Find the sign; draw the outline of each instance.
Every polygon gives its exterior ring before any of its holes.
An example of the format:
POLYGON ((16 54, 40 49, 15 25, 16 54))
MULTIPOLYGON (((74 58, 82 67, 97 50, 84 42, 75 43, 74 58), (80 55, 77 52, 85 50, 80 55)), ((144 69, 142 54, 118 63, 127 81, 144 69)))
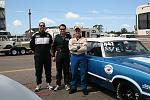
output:
POLYGON ((108 74, 112 74, 113 73, 113 69, 112 65, 106 65, 104 68, 105 72, 108 74))

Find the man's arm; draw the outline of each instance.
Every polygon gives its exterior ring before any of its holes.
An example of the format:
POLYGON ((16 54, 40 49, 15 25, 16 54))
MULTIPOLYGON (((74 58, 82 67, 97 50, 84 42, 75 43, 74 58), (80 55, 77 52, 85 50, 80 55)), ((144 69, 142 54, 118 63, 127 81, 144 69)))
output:
POLYGON ((78 46, 74 45, 75 44, 73 40, 73 38, 69 40, 69 50, 73 52, 77 51, 77 47, 78 46))
POLYGON ((34 34, 31 38, 30 43, 30 47, 32 51, 35 51, 35 37, 34 34))
POLYGON ((55 57, 56 49, 57 44, 56 41, 56 36, 53 41, 52 46, 51 53, 52 51, 52 57, 55 57))
POLYGON ((87 50, 87 39, 85 37, 83 40, 83 44, 80 45, 80 49, 78 49, 78 52, 86 52, 87 50))

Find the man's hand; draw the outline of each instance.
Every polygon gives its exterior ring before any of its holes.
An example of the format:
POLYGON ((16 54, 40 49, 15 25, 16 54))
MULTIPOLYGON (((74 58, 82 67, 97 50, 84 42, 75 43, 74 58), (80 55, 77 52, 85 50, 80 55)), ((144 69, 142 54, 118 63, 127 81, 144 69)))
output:
POLYGON ((54 57, 52 57, 52 61, 55 62, 56 60, 56 58, 54 57))
POLYGON ((77 52, 77 50, 73 50, 73 52, 77 52))

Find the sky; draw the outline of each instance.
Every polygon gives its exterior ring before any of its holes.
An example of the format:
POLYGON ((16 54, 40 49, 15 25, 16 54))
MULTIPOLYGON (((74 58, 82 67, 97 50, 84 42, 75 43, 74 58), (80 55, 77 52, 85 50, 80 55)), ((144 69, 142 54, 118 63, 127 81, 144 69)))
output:
POLYGON ((136 11, 137 6, 145 4, 149 2, 150 2, 150 0, 5 0, 6 23, 7 31, 9 31, 14 35, 20 35, 24 34, 25 31, 29 29, 29 8, 31 11, 31 27, 33 28, 38 27, 38 23, 41 21, 45 22, 47 27, 53 26, 57 26, 63 23, 65 23, 68 28, 76 26, 81 26, 86 28, 90 28, 97 24, 99 25, 103 25, 104 30, 102 31, 120 31, 122 27, 123 28, 127 28, 128 31, 134 31, 134 30, 136 11))

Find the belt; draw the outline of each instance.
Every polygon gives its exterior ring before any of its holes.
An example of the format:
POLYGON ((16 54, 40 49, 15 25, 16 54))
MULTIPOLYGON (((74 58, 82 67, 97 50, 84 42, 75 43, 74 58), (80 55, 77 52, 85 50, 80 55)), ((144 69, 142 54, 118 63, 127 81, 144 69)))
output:
POLYGON ((58 49, 57 52, 68 53, 70 52, 67 50, 58 49))
POLYGON ((72 53, 73 56, 82 56, 86 54, 84 53, 78 54, 74 54, 72 53))

